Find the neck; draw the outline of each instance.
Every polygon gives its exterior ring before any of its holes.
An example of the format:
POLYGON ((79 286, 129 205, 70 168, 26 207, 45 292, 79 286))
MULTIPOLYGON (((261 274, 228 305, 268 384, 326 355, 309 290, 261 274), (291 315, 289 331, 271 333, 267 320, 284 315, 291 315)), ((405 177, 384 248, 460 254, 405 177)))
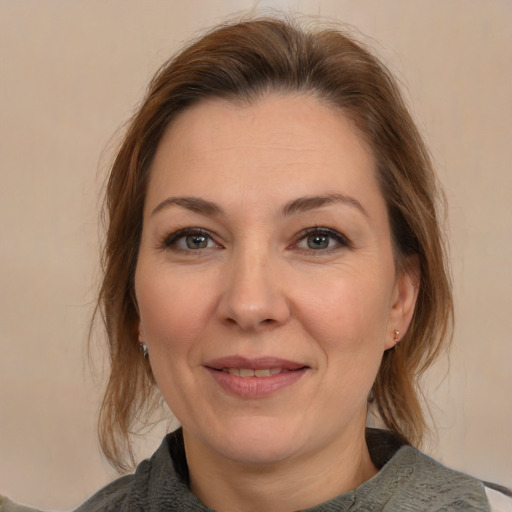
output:
POLYGON ((351 435, 349 444, 337 442, 306 456, 299 456, 270 464, 246 464, 224 458, 220 455, 210 451, 196 439, 191 437, 184 432, 185 444, 190 475, 191 489, 204 504, 220 512, 227 512, 235 510, 242 512, 286 512, 312 507, 359 486, 378 472, 371 460, 363 433, 355 439, 351 435))

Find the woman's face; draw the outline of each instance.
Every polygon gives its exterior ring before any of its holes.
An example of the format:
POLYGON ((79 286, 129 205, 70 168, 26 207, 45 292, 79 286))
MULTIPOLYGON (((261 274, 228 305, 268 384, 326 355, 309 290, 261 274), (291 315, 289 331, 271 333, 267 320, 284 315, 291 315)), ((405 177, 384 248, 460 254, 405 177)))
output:
POLYGON ((145 204, 143 230, 135 280, 142 335, 148 347, 152 371, 166 401, 184 427, 185 441, 197 451, 247 463, 268 463, 299 458, 348 443, 364 433, 368 397, 384 351, 393 346, 394 330, 406 331, 415 303, 415 288, 409 275, 396 276, 386 207, 374 174, 372 157, 352 123, 341 113, 306 95, 270 95, 245 107, 222 100, 209 100, 187 110, 168 128, 155 156, 145 204))

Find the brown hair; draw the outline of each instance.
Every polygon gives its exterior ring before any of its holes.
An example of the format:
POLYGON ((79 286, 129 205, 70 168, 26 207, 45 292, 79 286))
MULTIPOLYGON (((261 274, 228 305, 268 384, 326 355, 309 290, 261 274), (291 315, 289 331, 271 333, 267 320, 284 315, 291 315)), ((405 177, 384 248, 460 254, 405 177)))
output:
POLYGON ((240 101, 251 101, 268 91, 312 94, 340 109, 354 121, 374 154, 378 179, 388 208, 397 268, 406 272, 407 255, 417 255, 421 285, 412 322, 398 349, 385 352, 373 389, 374 403, 387 427, 411 444, 419 444, 426 426, 419 397, 418 378, 435 358, 451 333, 453 306, 436 206, 438 191, 428 152, 389 72, 365 47, 338 30, 309 31, 299 28, 295 22, 271 18, 259 18, 218 27, 187 47, 163 66, 150 83, 146 97, 132 120, 112 168, 106 191, 107 233, 103 256, 104 277, 98 299, 97 311, 101 312, 107 332, 111 370, 100 414, 99 433, 101 446, 108 460, 121 470, 127 467, 126 461, 134 463, 130 440, 134 425, 147 422, 151 411, 159 400, 148 361, 141 355, 138 342, 138 312, 134 292, 134 277, 142 227, 143 208, 152 159, 166 127, 182 111, 206 98, 217 97, 240 101))

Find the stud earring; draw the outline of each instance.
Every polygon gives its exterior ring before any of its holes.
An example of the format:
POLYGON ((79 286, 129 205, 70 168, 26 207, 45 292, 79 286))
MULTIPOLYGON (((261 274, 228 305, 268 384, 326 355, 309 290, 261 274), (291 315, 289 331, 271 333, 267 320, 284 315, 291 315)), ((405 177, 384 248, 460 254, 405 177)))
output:
POLYGON ((144 358, 147 358, 148 356, 148 348, 143 339, 142 331, 139 330, 138 341, 139 339, 139 344, 140 348, 143 353, 144 358))
POLYGON ((398 348, 400 341, 400 336, 399 338, 400 333, 398 330, 394 330, 394 340, 393 340, 395 344, 394 346, 395 350, 398 348))

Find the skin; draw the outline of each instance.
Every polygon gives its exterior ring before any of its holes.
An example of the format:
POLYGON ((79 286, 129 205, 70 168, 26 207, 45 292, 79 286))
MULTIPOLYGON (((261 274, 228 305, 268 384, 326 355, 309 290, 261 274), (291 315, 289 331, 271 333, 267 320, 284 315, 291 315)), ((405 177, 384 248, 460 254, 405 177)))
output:
POLYGON ((385 350, 394 346, 394 329, 405 334, 413 312, 417 290, 411 274, 396 275, 386 204, 375 179, 373 157, 349 118, 311 96, 270 94, 246 106, 218 99, 205 101, 181 114, 166 131, 154 159, 145 205, 142 237, 135 279, 142 338, 147 345, 155 379, 167 403, 182 424, 193 492, 207 505, 221 511, 284 511, 310 507, 355 487, 377 474, 364 440, 368 396, 385 350), (262 397, 237 396, 222 388, 204 365, 213 359, 235 355, 248 358, 273 357, 299 362, 307 367, 302 376, 290 385, 262 397), (171 198, 195 197, 215 204, 209 209, 200 203, 171 198), (172 235, 185 228, 202 228, 198 234, 172 235), (312 195, 324 201, 295 201, 312 195))

